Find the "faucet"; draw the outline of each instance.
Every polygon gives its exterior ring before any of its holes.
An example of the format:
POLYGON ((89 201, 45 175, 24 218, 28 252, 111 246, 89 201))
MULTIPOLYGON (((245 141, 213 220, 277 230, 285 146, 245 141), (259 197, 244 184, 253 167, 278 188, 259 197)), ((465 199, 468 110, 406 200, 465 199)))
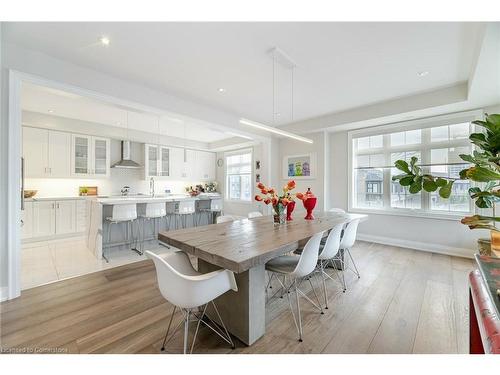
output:
POLYGON ((155 182, 153 177, 151 177, 150 180, 150 195, 154 197, 155 193, 155 182))

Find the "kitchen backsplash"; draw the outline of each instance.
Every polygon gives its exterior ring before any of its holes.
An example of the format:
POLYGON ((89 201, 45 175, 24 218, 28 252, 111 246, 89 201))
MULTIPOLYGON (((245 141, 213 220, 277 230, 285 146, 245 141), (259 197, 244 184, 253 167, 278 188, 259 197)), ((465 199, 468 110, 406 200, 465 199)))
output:
MULTIPOLYGON (((46 178, 36 178, 26 179, 25 184, 25 189, 39 190, 35 197, 62 197, 77 196, 79 187, 82 186, 98 186, 98 195, 111 195, 120 194, 120 189, 125 185, 130 187, 130 194, 139 193, 149 194, 149 180, 144 180, 144 171, 141 169, 118 169, 112 168, 110 171, 110 177, 106 179, 68 179, 46 178)), ((195 185, 200 182, 192 181, 171 181, 155 179, 155 193, 158 194, 164 193, 167 188, 174 194, 185 193, 185 186, 191 185, 195 185)))

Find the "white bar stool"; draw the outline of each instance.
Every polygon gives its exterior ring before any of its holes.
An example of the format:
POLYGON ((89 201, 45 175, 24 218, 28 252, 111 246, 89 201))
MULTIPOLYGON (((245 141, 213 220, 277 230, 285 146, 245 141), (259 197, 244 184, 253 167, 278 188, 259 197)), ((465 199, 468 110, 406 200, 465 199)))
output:
POLYGON ((198 220, 198 225, 199 225, 201 218, 201 212, 207 213, 208 219, 208 224, 214 224, 215 222, 214 216, 221 215, 222 213, 223 207, 223 203, 222 199, 211 199, 210 202, 210 206, 209 208, 205 208, 200 210, 200 214, 198 220))
POLYGON ((146 221, 152 224, 152 229, 155 240, 160 229, 159 224, 161 220, 156 220, 167 216, 166 203, 164 202, 156 203, 147 203, 145 209, 145 213, 140 216, 143 222, 142 229, 142 237, 140 249, 140 255, 144 254, 144 253, 145 229, 146 221))
MULTIPOLYGON (((195 225, 194 215, 196 211, 196 201, 194 200, 181 200, 178 205, 176 213, 176 219, 179 218, 181 226, 183 229, 187 227, 187 217, 189 216, 193 217, 193 225, 195 225)), ((176 226, 177 228, 177 224, 176 222, 176 226)))
POLYGON ((127 243, 132 244, 129 238, 131 233, 132 240, 135 240, 135 246, 131 250, 141 254, 136 248, 137 244, 137 238, 134 239, 133 230, 133 223, 137 218, 137 209, 136 204, 115 204, 112 208, 112 216, 105 219, 108 223, 108 240, 105 248, 103 248, 103 257, 109 264, 109 260, 105 253, 104 249, 107 248, 109 252, 109 248, 111 247, 111 229, 113 224, 126 223, 126 237, 127 243))

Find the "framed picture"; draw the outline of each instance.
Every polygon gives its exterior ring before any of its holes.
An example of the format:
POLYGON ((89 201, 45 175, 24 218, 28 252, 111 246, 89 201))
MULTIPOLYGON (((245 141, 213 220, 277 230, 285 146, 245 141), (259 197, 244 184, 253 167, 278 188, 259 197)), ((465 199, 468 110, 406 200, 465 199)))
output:
POLYGON ((283 179, 316 179, 316 153, 309 153, 311 154, 295 155, 285 156, 283 160, 283 179))

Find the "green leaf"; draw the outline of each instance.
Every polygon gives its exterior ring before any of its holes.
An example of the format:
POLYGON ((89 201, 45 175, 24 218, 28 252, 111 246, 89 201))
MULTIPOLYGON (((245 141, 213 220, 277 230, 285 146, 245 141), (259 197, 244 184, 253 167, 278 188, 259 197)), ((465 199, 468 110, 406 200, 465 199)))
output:
POLYGON ((475 164, 476 162, 473 156, 471 155, 464 154, 460 154, 459 157, 463 160, 468 162, 473 163, 475 164))
POLYGON ((455 181, 448 181, 446 185, 440 188, 439 193, 439 194, 442 198, 447 199, 450 197, 452 189, 453 183, 455 181))
POLYGON ((446 185, 447 184, 447 180, 442 178, 437 178, 435 182, 436 182, 437 187, 442 187, 446 185))
POLYGON ((427 192, 432 192, 436 191, 438 187, 436 183, 432 180, 428 179, 425 179, 423 182, 423 189, 427 192))
POLYGON ((466 177, 474 181, 481 182, 487 182, 491 181, 500 180, 500 174, 497 172, 488 168, 482 167, 476 166, 478 167, 473 167, 469 168, 466 172, 466 177))
POLYGON ((411 172, 406 161, 402 160, 397 160, 394 164, 396 168, 397 168, 402 171, 408 173, 406 174, 411 174, 411 172))
POLYGON ((495 114, 489 115, 487 113, 486 117, 486 121, 492 124, 497 127, 500 127, 500 116, 499 114, 495 114))
POLYGON ((406 174, 401 174, 393 176, 392 175, 392 180, 395 181, 396 181, 408 176, 408 174, 404 173, 406 174))
POLYGON ((399 182, 401 186, 410 186, 414 181, 414 176, 408 176, 403 178, 402 177, 399 182))
POLYGON ((422 177, 417 177, 414 182, 410 185, 409 191, 411 194, 415 194, 421 191, 422 187, 422 177))
POLYGON ((493 205, 493 200, 488 197, 480 197, 476 199, 475 203, 477 207, 482 208, 491 208, 493 205))

